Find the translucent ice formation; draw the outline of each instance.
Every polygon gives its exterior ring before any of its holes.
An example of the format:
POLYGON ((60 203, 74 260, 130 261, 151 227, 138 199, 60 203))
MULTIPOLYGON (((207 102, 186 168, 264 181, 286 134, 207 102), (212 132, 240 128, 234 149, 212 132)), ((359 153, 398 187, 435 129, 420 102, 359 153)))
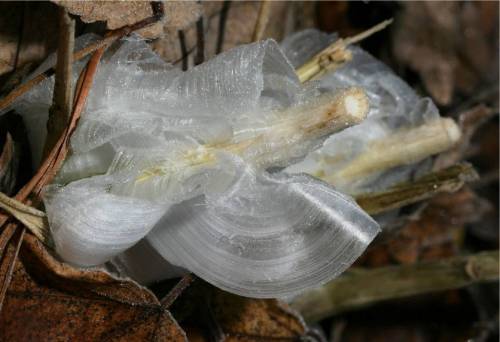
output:
MULTIPOLYGON (((320 145, 330 135, 362 121, 368 112, 368 100, 362 88, 342 85, 331 91, 321 91, 312 86, 304 87, 298 80, 293 68, 273 40, 238 47, 185 73, 177 70, 160 60, 144 42, 132 37, 107 54, 99 67, 85 110, 71 139, 72 154, 65 162, 54 183, 46 188, 44 201, 57 251, 61 257, 72 263, 85 266, 100 264, 116 256, 121 269, 143 280, 160 279, 172 274, 166 267, 151 268, 154 275, 141 274, 137 268, 162 259, 187 269, 223 289, 246 296, 263 297, 288 296, 331 279, 344 270, 357 258, 378 232, 378 225, 349 198, 337 192, 325 183, 306 175, 289 175, 278 170, 302 158, 320 145), (145 244, 150 253, 121 253, 147 235, 138 250, 145 244)), ((53 80, 47 80, 17 103, 17 110, 24 114, 31 133, 45 127, 53 80)), ((33 134, 31 145, 40 152, 43 134, 33 134)))
MULTIPOLYGON (((322 148, 312 153, 302 162, 287 168, 287 172, 306 172, 321 178, 345 193, 353 195, 381 190, 397 182, 408 180, 415 173, 428 166, 424 161, 430 156, 449 149, 460 137, 460 130, 453 120, 440 118, 438 111, 430 99, 420 97, 402 80, 398 77, 386 66, 358 47, 350 47, 353 56, 352 60, 334 72, 327 74, 315 83, 322 92, 349 86, 361 86, 366 92, 370 100, 370 111, 366 120, 359 125, 351 127, 328 138, 322 148)), ((287 38, 282 45, 284 52, 291 60, 294 66, 299 66, 320 50, 328 45, 335 37, 313 30, 307 30, 287 38)))

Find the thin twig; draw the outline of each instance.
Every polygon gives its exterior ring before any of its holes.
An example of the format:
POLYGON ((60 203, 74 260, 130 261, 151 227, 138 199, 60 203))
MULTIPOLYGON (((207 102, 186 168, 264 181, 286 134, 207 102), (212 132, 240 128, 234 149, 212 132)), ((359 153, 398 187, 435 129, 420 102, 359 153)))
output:
POLYGON ((451 289, 461 288, 476 283, 498 280, 499 276, 499 254, 498 250, 430 262, 409 265, 393 266, 371 269, 352 269, 331 282, 316 289, 307 291, 292 301, 292 307, 301 312, 305 319, 310 322, 317 321, 335 314, 356 309, 382 301, 451 289))
POLYGON ((57 61, 55 73, 55 81, 53 95, 53 102, 49 112, 49 117, 47 123, 47 137, 44 148, 44 157, 50 151, 63 131, 71 114, 73 98, 72 83, 72 69, 75 32, 75 21, 69 15, 65 8, 59 7, 59 37, 57 55, 57 61))
POLYGON ((349 45, 354 44, 361 41, 377 32, 378 32, 384 29, 388 26, 393 22, 393 19, 387 19, 389 20, 385 20, 378 24, 354 36, 350 37, 344 39, 346 45, 349 45))
POLYGON ((204 27, 203 17, 202 15, 196 23, 196 34, 197 38, 196 49, 196 53, 194 59, 194 65, 198 65, 203 63, 205 59, 205 48, 204 27))
POLYGON ((352 58, 352 53, 346 48, 350 45, 358 42, 383 29, 392 23, 392 19, 384 21, 365 31, 357 35, 343 39, 338 39, 320 52, 303 65, 296 70, 297 74, 301 82, 305 82, 316 78, 324 74, 325 72, 334 70, 344 63, 352 58))
POLYGON ((195 278, 192 274, 188 274, 184 276, 183 276, 170 292, 161 300, 161 304, 164 309, 168 309, 176 300, 183 292, 195 279, 195 278))
POLYGON ((256 23, 252 37, 252 41, 254 42, 262 40, 267 24, 269 20, 271 4, 271 1, 267 0, 262 0, 261 2, 260 0, 260 5, 256 23))
POLYGON ((71 114, 73 99, 72 82, 72 72, 73 54, 75 38, 75 22, 69 15, 65 8, 60 7, 59 10, 60 23, 59 32, 59 38, 57 56, 57 61, 55 75, 55 80, 53 100, 53 106, 59 107, 55 109, 60 111, 61 119, 65 125, 71 114))
POLYGON ((186 40, 185 35, 183 30, 179 30, 178 32, 178 36, 179 40, 180 48, 182 56, 182 70, 185 71, 188 69, 188 53, 186 45, 186 40))
POLYGON ((218 54, 222 52, 224 41, 225 34, 225 30, 227 18, 227 14, 228 14, 231 2, 230 0, 224 0, 223 6, 221 11, 220 14, 219 21, 219 25, 217 34, 216 49, 216 54, 218 54))

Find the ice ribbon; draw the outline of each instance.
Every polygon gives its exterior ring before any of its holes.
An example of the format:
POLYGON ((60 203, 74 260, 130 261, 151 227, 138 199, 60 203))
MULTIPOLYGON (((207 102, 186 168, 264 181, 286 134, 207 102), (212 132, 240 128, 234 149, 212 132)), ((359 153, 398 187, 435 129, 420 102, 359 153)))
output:
MULTIPOLYGON (((303 87, 277 44, 271 40, 238 47, 184 73, 173 68, 159 59, 144 42, 136 38, 130 38, 104 60, 98 73, 84 113, 71 141, 73 154, 65 163, 54 184, 46 189, 45 204, 57 251, 67 261, 80 265, 100 264, 123 252, 147 234, 147 241, 170 263, 184 267, 217 286, 242 295, 258 297, 288 296, 331 279, 351 264, 378 232, 378 225, 351 200, 320 181, 305 175, 292 176, 275 170, 299 159, 318 146, 331 134, 362 121, 368 109, 367 99, 360 88, 339 89, 324 94, 313 87, 303 87)), ((52 81, 48 80, 17 104, 32 132, 46 118, 52 81)), ((133 267, 147 267, 148 259, 138 263, 121 257, 123 269, 134 275, 133 267)), ((154 278, 160 279, 167 275, 166 269, 160 269, 154 278)))

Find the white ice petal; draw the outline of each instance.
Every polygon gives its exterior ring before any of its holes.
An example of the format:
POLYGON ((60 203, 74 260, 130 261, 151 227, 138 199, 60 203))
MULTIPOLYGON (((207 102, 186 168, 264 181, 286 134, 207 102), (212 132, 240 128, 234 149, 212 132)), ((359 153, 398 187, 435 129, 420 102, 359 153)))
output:
MULTIPOLYGON (((137 269, 149 255, 151 263, 162 259, 141 244, 116 258, 116 256, 142 239, 160 219, 164 218, 147 240, 168 262, 183 266, 222 288, 247 296, 266 297, 287 296, 331 279, 351 264, 378 232, 378 225, 353 202, 325 184, 304 175, 266 174, 265 169, 286 166, 318 146, 328 135, 360 122, 367 115, 367 100, 361 88, 351 88, 318 96, 324 89, 301 86, 292 66, 273 40, 238 47, 184 73, 163 62, 145 42, 134 36, 127 38, 107 52, 100 65, 83 114, 71 140, 72 152, 56 181, 60 184, 48 187, 44 200, 57 251, 66 260, 77 265, 95 265, 114 258, 116 265, 141 281, 152 281, 169 275, 168 266, 159 261, 146 271, 137 269), (176 202, 175 208, 165 213, 176 202)), ((35 155, 40 156, 47 111, 51 101, 52 79, 30 91, 30 101, 22 100, 17 109, 28 118, 28 127, 36 138, 32 143, 35 155)))
POLYGON ((284 297, 292 295, 312 286, 316 286, 333 278, 346 269, 362 252, 378 232, 378 225, 349 198, 337 192, 327 185, 306 175, 256 174, 247 169, 229 191, 218 196, 200 197, 173 207, 146 239, 163 257, 172 263, 188 269, 207 281, 230 292, 251 297, 284 297))
POLYGON ((74 182, 64 187, 50 186, 45 190, 44 201, 52 234, 58 254, 65 260, 74 264, 86 266, 101 264, 130 247, 143 237, 154 225, 164 213, 168 207, 167 205, 158 205, 149 201, 128 197, 117 196, 109 193, 106 184, 105 177, 94 177, 93 180, 86 179, 74 182))

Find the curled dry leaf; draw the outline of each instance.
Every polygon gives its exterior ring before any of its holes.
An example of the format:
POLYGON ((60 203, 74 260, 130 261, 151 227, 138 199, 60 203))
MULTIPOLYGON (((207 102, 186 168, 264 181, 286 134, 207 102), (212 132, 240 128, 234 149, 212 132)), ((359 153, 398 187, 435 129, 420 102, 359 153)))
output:
POLYGON ((169 313, 150 291, 129 280, 118 279, 103 271, 94 269, 76 269, 55 259, 36 238, 30 235, 25 235, 25 240, 15 267, 12 281, 7 293, 3 308, 0 314, 0 340, 8 341, 21 340, 52 341, 84 340, 93 341, 97 340, 158 341, 185 341, 184 333, 169 313))
MULTIPOLYGON (((86 23, 90 23, 98 21, 102 21, 106 22, 107 29, 114 30, 126 26, 134 24, 153 15, 151 4, 149 1, 78 1, 54 0, 52 1, 58 5, 64 7, 71 13, 79 16, 82 21, 86 23)), ((139 31, 140 34, 147 38, 155 38, 163 36, 166 31, 175 33, 180 30, 195 22, 200 15, 201 7, 196 1, 163 1, 165 16, 164 20, 152 26, 139 31)))
POLYGON ((171 308, 174 316, 178 320, 188 337, 189 341, 228 341, 232 342, 269 341, 301 341, 310 333, 301 316, 286 304, 276 299, 257 299, 242 297, 225 292, 197 278, 174 304, 171 308))
POLYGON ((284 303, 274 299, 256 299, 246 298, 230 294, 222 291, 216 290, 211 298, 211 308, 215 321, 220 328, 227 342, 233 342, 255 340, 260 340, 262 341, 280 339, 299 339, 306 334, 306 329, 301 317, 284 303))

